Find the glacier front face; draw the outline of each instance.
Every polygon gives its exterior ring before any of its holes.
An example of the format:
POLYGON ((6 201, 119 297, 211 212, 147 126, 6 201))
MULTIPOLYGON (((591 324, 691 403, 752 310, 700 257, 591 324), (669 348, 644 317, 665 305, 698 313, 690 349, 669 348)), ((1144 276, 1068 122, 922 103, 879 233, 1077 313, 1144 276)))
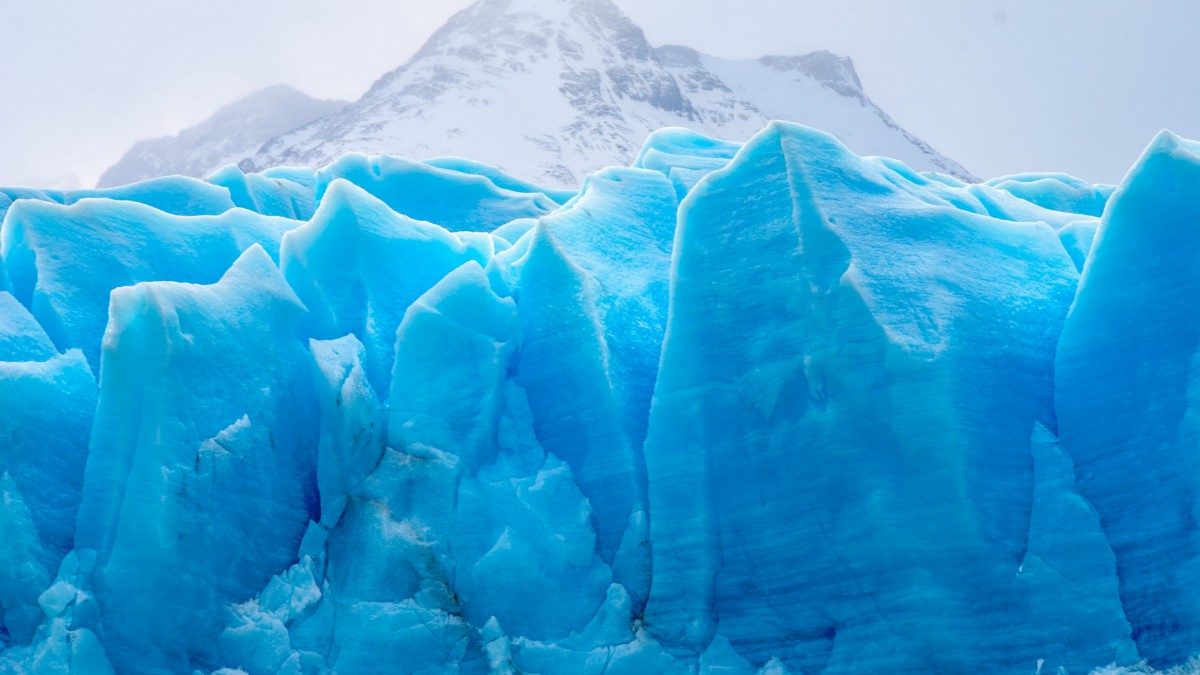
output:
POLYGON ((1200 453, 1200 327, 1189 304, 1200 295, 1200 145, 1163 133, 1119 187, 1089 185, 1066 175, 1028 174, 976 184, 851 152, 829 134, 775 122, 742 145, 675 128, 655 132, 632 165, 593 173, 578 194, 540 188, 468 160, 349 155, 322 169, 221 170, 206 181, 170 177, 105 191, 0 190, 0 537, 0 673, 663 673, 1086 672, 1105 665, 1170 667, 1200 651, 1200 453))

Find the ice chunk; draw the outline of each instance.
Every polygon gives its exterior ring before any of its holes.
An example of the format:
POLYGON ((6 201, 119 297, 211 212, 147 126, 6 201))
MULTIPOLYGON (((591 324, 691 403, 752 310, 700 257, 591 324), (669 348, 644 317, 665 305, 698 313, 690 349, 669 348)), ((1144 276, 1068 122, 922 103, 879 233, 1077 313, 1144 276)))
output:
POLYGON ((1200 145, 1165 132, 1156 138, 1112 198, 1095 238, 1074 305, 1064 327, 1056 361, 1056 403, 1062 449, 1075 463, 1080 494, 1094 505, 1115 556, 1123 606, 1141 655, 1158 667, 1178 664, 1200 644, 1200 538, 1195 525, 1200 509, 1196 446, 1200 439, 1200 314, 1193 307, 1200 295, 1200 164, 1200 145))
POLYGON ((692 130, 681 128, 666 128, 653 132, 645 143, 634 163, 634 167, 658 171, 667 176, 675 186, 679 197, 686 195, 701 179, 710 173, 726 166, 741 148, 741 144, 711 138, 692 130))
POLYGON ((316 366, 316 391, 322 408, 321 419, 322 434, 318 456, 317 475, 321 501, 321 523, 330 528, 337 523, 345 506, 346 496, 380 461, 384 447, 385 421, 382 406, 366 378, 364 367, 366 356, 364 346, 351 335, 334 341, 310 341, 310 347, 316 366))
POLYGON ((448 580, 466 618, 481 626, 492 616, 516 634, 542 639, 563 637, 587 624, 611 581, 611 572, 598 558, 592 511, 569 468, 556 458, 546 459, 529 426, 539 423, 512 388, 514 353, 530 350, 516 318, 519 305, 497 295, 476 263, 468 263, 451 274, 411 307, 399 331, 396 373, 392 385, 389 445, 426 461, 405 463, 411 472, 462 473, 454 502, 414 503, 411 518, 427 527, 425 537, 444 542, 433 547, 446 552, 445 566, 459 570, 448 580), (527 604, 529 592, 546 599, 534 609, 527 604), (508 426, 523 427, 516 437, 504 433, 508 426))
POLYGON ((557 204, 565 204, 577 194, 575 190, 551 189, 536 185, 509 175, 497 168, 477 161, 459 157, 440 157, 423 160, 427 165, 456 172, 481 176, 488 179, 499 188, 519 193, 539 193, 548 197, 557 204))
POLYGON ((6 362, 23 361, 43 361, 57 355, 54 345, 33 317, 10 293, 0 291, 0 361, 6 362))
POLYGON ((480 173, 466 173, 388 155, 369 156, 351 153, 344 156, 317 174, 317 200, 322 201, 330 184, 339 179, 349 181, 387 204, 394 211, 415 220, 435 223, 453 231, 487 232, 514 219, 537 216, 554 210, 559 204, 539 192, 520 192, 502 188, 480 173))
POLYGON ((244 173, 235 165, 229 165, 216 171, 206 178, 207 182, 226 188, 235 206, 265 215, 304 220, 311 218, 315 208, 314 186, 311 182, 307 185, 284 178, 244 173))
POLYGON ((1133 664, 1140 661, 1120 599, 1114 558, 1097 514, 1091 505, 1077 493, 1075 466, 1062 452, 1057 438, 1039 423, 1035 428, 1032 441, 1035 484, 1026 552, 1018 571, 1017 581, 1032 597, 1030 613, 1048 618, 1041 628, 1043 673, 1071 664, 1063 656, 1073 654, 1076 667, 1107 663, 1133 664), (1094 580, 1088 585, 1078 584, 1077 579, 1094 580), (1064 605, 1075 610, 1062 615, 1064 605))
POLYGON ((16 201, 23 200, 31 200, 56 203, 62 204, 65 198, 62 190, 42 190, 33 188, 13 187, 0 187, 0 223, 2 223, 7 212, 16 201))
POLYGON ((218 215, 227 211, 235 206, 227 189, 200 180, 178 176, 167 176, 113 188, 73 190, 39 190, 31 188, 0 188, 0 222, 13 202, 23 199, 70 205, 86 199, 100 198, 126 202, 140 203, 170 214, 183 216, 218 215))
POLYGON ((700 658, 700 670, 709 675, 747 675, 755 672, 755 668, 739 654, 724 636, 716 635, 700 658))
POLYGON ((281 166, 267 169, 261 172, 262 176, 272 179, 280 179, 289 181, 315 192, 316 178, 316 174, 314 170, 308 167, 288 166, 281 166))
MULTIPOLYGON (((1023 614, 1029 596, 1013 589, 1011 581, 1026 547, 1034 477, 1029 433, 1036 421, 1052 425, 1052 368, 1058 329, 1073 296, 1076 272, 1053 230, 1044 224, 1011 223, 930 204, 889 167, 857 159, 829 135, 777 123, 749 142, 730 166, 703 181, 682 205, 674 259, 671 313, 646 445, 653 571, 647 626, 669 649, 703 651, 719 632, 756 667, 776 656, 791 671, 870 669, 969 670, 984 660, 1016 669, 1043 639, 1037 618, 1023 614)), ((1111 578, 1080 577, 1096 602, 1111 602, 1111 578)), ((1074 612, 1071 620, 1084 632, 1121 639, 1074 612)))
POLYGON ((621 404, 631 445, 639 449, 643 441, 666 321, 671 257, 678 204, 668 181, 655 172, 632 169, 610 168, 589 176, 577 201, 542 220, 565 257, 584 271, 595 297, 597 320, 601 323, 608 355, 609 376, 621 404))
POLYGON ((80 351, 59 355, 28 312, 7 293, 0 293, 0 411, 0 529, 0 623, 5 633, 20 642, 28 643, 42 616, 36 600, 47 585, 74 541, 74 522, 78 511, 93 409, 96 399, 95 382, 80 351))
POLYGON ((332 630, 340 637, 338 651, 330 666, 331 672, 387 675, 394 673, 434 674, 447 671, 446 664, 456 664, 455 671, 485 673, 484 659, 470 629, 461 618, 442 611, 426 609, 411 601, 398 603, 358 603, 345 608, 337 614, 332 630))
POLYGON ((37 641, 30 647, 16 648, 0 654, 0 672, 24 675, 62 674, 67 675, 115 675, 115 671, 107 656, 101 643, 93 631, 85 628, 72 629, 66 620, 56 619, 44 626, 37 641))
POLYGON ((445 449, 460 458, 471 473, 495 460, 500 418, 504 407, 503 384, 510 376, 510 360, 516 344, 517 328, 516 306, 511 299, 497 297, 478 263, 470 261, 451 273, 410 307, 398 330, 397 349, 389 415, 389 440, 391 447, 404 448, 418 444, 445 449), (453 364, 447 361, 446 354, 454 354, 453 364))
POLYGON ((1064 247, 1068 252, 1076 266, 1077 270, 1082 271, 1087 258, 1090 253, 1100 222, 1097 218, 1074 221, 1059 229, 1058 233, 1064 247))
POLYGON ((90 190, 77 190, 65 192, 62 204, 70 205, 86 199, 101 198, 120 201, 140 203, 172 215, 185 216, 220 215, 235 206, 226 188, 198 180, 181 176, 167 176, 134 183, 119 187, 90 190))
POLYGON ((215 282, 241 253, 256 243, 276 258, 282 233, 300 224, 294 220, 266 217, 237 208, 218 216, 190 217, 173 216, 140 204, 103 200, 85 200, 69 207, 34 201, 19 201, 11 208, 0 232, 0 248, 14 294, 34 315, 60 350, 81 348, 94 369, 99 367, 101 342, 108 316, 109 294, 113 289, 145 281, 215 282))
POLYGON ((987 185, 1003 190, 1020 198, 1048 209, 1095 217, 1100 217, 1116 188, 1111 185, 1093 185, 1070 175, 1058 173, 1034 173, 1006 176, 987 181, 987 185))
POLYGON ((550 456, 543 467, 534 475, 491 484, 481 481, 460 491, 462 511, 458 534, 451 543, 461 570, 456 588, 463 601, 464 614, 479 624, 494 616, 513 633, 535 639, 557 640, 584 629, 592 621, 612 581, 611 572, 596 555, 596 538, 591 522, 591 509, 576 485, 570 469, 558 459, 550 456), (536 607, 530 607, 529 597, 545 599, 536 607))
POLYGON ((335 339, 353 333, 365 346, 367 359, 365 365, 368 380, 376 392, 388 392, 395 351, 396 332, 408 306, 450 272, 468 260, 481 258, 455 235, 438 226, 401 216, 364 190, 344 180, 335 181, 325 190, 319 209, 311 221, 285 235, 282 246, 281 265, 286 279, 311 312, 301 323, 302 334, 320 339, 335 339))
POLYGON ((317 440, 310 360, 294 333, 303 308, 266 252, 256 244, 248 248, 216 285, 204 286, 171 282, 144 283, 114 291, 101 368, 100 393, 76 535, 76 549, 96 551, 94 583, 102 613, 99 626, 110 658, 121 672, 184 671, 191 664, 211 663, 221 618, 212 608, 246 598, 293 560, 306 524, 317 515, 317 494, 313 479, 317 440))
POLYGON ((643 499, 638 456, 622 424, 620 403, 609 373, 610 356, 597 309, 594 283, 585 271, 567 257, 544 224, 534 232, 526 254, 516 264, 520 280, 516 295, 520 313, 522 340, 517 382, 527 393, 539 442, 547 450, 568 463, 594 510, 601 551, 607 561, 612 561, 631 515, 642 507, 643 499))
POLYGON ((0 474, 0 503, 4 507, 0 512, 0 532, 4 545, 0 552, 0 622, 5 634, 23 644, 32 639, 34 632, 42 617, 37 601, 39 591, 49 585, 50 573, 47 563, 47 552, 43 547, 29 507, 9 473, 0 474))

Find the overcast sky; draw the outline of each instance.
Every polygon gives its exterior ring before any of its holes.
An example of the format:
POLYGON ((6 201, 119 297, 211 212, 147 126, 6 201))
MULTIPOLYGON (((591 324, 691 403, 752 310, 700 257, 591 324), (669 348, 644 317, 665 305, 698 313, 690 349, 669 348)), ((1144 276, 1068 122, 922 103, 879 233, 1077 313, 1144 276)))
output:
MULTIPOLYGON (((903 126, 981 177, 1044 169, 1063 171, 1097 182, 1118 182, 1153 134, 1164 127, 1200 139, 1200 2, 1189 0, 803 0, 616 0, 656 44, 681 43, 720 57, 752 57, 828 49, 853 58, 868 95, 903 126)), ((286 82, 318 97, 355 99, 379 76, 403 63, 435 28, 470 0, 117 0, 0 0, 0 184, 45 182, 73 173, 89 186, 138 139, 172 133, 206 118, 217 108, 263 86, 286 82)))

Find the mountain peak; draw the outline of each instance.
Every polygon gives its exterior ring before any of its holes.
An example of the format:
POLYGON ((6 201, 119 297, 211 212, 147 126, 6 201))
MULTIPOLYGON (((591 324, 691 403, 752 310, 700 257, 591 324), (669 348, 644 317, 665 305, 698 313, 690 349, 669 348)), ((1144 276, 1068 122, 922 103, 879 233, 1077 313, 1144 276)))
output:
POLYGON ((316 99, 292 87, 283 84, 266 87, 222 107, 208 119, 175 135, 140 141, 100 178, 97 187, 112 187, 155 177, 174 174, 201 177, 226 164, 235 163, 257 152, 265 140, 310 122, 346 106, 348 102, 316 99))
POLYGON ((682 45, 652 46, 641 29, 610 0, 479 0, 450 18, 407 63, 381 77, 360 100, 337 112, 272 138, 241 165, 250 170, 282 164, 319 166, 349 151, 395 154, 418 158, 452 155, 477 158, 523 178, 552 186, 577 187, 587 173, 605 166, 631 163, 650 133, 664 127, 682 127, 720 138, 749 138, 773 119, 791 120, 832 132, 857 153, 897 157, 919 170, 934 170, 970 179, 970 173, 900 127, 868 98, 850 59, 825 51, 795 56, 774 55, 755 60, 730 60, 712 57, 682 45))
POLYGON ((484 51, 486 47, 498 46, 508 53, 524 48, 539 50, 551 39, 560 39, 578 31, 589 34, 591 38, 610 43, 627 56, 646 58, 650 48, 641 29, 610 0, 480 0, 455 15, 431 37, 417 54, 417 58, 451 50, 484 51))

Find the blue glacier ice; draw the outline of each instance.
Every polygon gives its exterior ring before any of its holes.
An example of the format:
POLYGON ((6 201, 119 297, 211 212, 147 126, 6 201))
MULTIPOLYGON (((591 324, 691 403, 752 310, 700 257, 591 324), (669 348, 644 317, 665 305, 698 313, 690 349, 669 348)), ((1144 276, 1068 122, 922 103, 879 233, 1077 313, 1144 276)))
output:
POLYGON ((321 201, 332 182, 344 180, 356 185, 385 203, 393 211, 416 220, 436 223, 452 231, 490 231, 516 218, 540 216, 553 210, 560 204, 534 186, 512 180, 495 182, 496 175, 481 167, 441 162, 441 166, 390 156, 368 156, 360 154, 347 154, 316 174, 316 200, 321 201))
MULTIPOLYGON (((811 672, 885 668, 961 673, 983 662, 1014 672, 1034 652, 1054 666, 1107 662, 1131 652, 1109 565, 1058 577, 1053 566, 1031 567, 1036 467, 1031 445, 1036 428, 1053 428, 1052 387, 1056 337, 1074 295, 1076 270, 1049 224, 1005 222, 953 208, 929 193, 917 199, 907 178, 849 155, 834 138, 778 124, 753 139, 731 165, 703 181, 682 204, 674 261, 671 312, 645 450, 649 478, 653 581, 646 618, 676 644, 698 652, 720 634, 740 653, 761 664, 776 655, 790 668, 811 672), (1063 606, 1052 616, 1026 611, 1041 595, 1063 587, 1085 587, 1089 603, 1063 606), (1078 641, 1095 651, 1063 648, 1078 641)), ((1049 553, 1070 558, 1076 551, 1063 545, 1049 553)))
POLYGON ((1197 498, 1196 445, 1200 438, 1200 369, 1200 320, 1194 308, 1200 283, 1195 257, 1200 251, 1200 145, 1165 132, 1157 137, 1112 198, 1083 271, 1079 293, 1064 327, 1056 362, 1056 403, 1062 447, 1076 462, 1080 494, 1097 509, 1116 560, 1122 603, 1142 655, 1157 665, 1169 665, 1200 642, 1200 539, 1195 525, 1200 503, 1197 498))
POLYGON ((172 216, 147 206, 108 199, 87 199, 68 206, 33 200, 19 200, 8 210, 0 236, 0 248, 6 280, 14 296, 28 307, 59 350, 82 349, 95 369, 100 366, 101 341, 109 321, 109 298, 111 290, 145 281, 172 281, 215 283, 244 250, 257 243, 277 258, 283 233, 302 224, 298 221, 263 215, 235 207, 219 215, 172 216))
POLYGON ((303 220, 310 219, 315 208, 315 175, 302 170, 288 173, 268 174, 247 174, 234 165, 229 165, 208 176, 206 182, 229 190, 229 197, 235 206, 264 215, 303 220))
POLYGON ((728 164, 741 148, 740 144, 707 137, 690 130, 679 128, 666 128, 653 133, 647 140, 634 163, 634 167, 649 169, 663 173, 672 181, 680 197, 686 195, 702 178, 728 164))
POLYGON ((4 499, 0 520, 0 620, 8 636, 29 642, 42 617, 37 598, 53 579, 62 558, 72 549, 75 531, 74 522, 80 503, 92 413, 97 399, 95 379, 79 349, 60 354, 30 314, 9 293, 0 293, 0 404, 5 412, 0 417, 0 498, 4 499))
POLYGON ((1024 174, 999 178, 988 181, 987 185, 1000 189, 1029 202, 1049 209, 1097 217, 1102 216, 1108 202, 1117 187, 1110 185, 1093 185, 1075 177, 1064 174, 1024 174))
POLYGON ((1200 454, 1200 323, 1190 305, 1200 293, 1200 145, 1165 133, 1153 141, 1121 186, 1093 185, 1064 174, 1023 174, 977 184, 848 151, 834 136, 779 122, 740 143, 667 128, 652 134, 634 163, 590 174, 578 191, 549 190, 470 159, 348 155, 319 170, 281 167, 254 174, 229 165, 202 181, 169 176, 108 191, 0 190, 0 674, 590 673, 595 674, 1086 673, 1098 668, 1170 668, 1200 652, 1200 454))
POLYGON ((188 608, 217 607, 243 599, 291 561, 309 520, 317 516, 319 501, 315 481, 317 421, 309 354, 295 338, 297 320, 304 309, 267 253, 257 243, 246 250, 216 284, 204 285, 165 281, 145 282, 114 290, 103 350, 99 394, 75 536, 76 552, 94 557, 91 579, 99 606, 98 630, 103 632, 110 657, 122 669, 135 660, 141 668, 178 672, 189 668, 192 659, 207 657, 220 612, 195 617, 188 608), (257 360, 257 367, 230 377, 243 364, 257 360))
POLYGON ((174 215, 218 215, 234 207, 234 200, 227 188, 207 182, 180 176, 167 176, 115 188, 66 190, 42 190, 34 188, 0 188, 0 219, 15 202, 21 200, 33 200, 70 205, 85 199, 100 198, 144 204, 174 215))

